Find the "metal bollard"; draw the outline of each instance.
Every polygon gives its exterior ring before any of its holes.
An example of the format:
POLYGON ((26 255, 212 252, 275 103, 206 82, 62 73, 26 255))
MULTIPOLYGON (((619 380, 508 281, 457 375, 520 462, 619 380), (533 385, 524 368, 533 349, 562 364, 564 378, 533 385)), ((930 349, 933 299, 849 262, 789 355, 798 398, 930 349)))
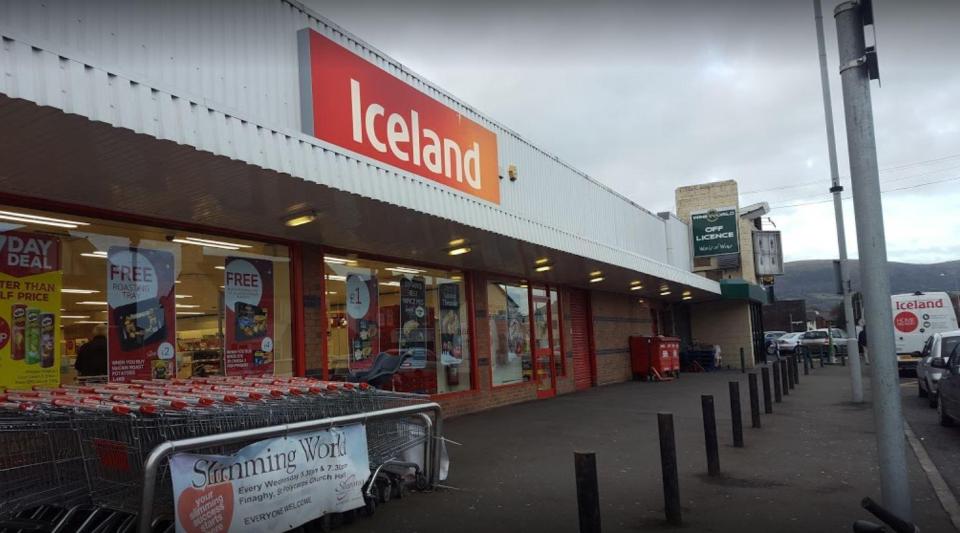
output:
POLYGON ((809 359, 804 356, 803 359, 803 372, 804 376, 809 375, 810 369, 810 363, 809 359))
POLYGON ((779 360, 773 362, 772 369, 772 373, 774 388, 775 400, 778 404, 782 402, 782 392, 781 388, 782 382, 780 374, 781 365, 779 360))
POLYGON ((591 452, 575 452, 574 456, 580 533, 600 533, 601 527, 598 485, 595 454, 591 452))
POLYGON ((678 471, 673 418, 672 413, 658 413, 658 423, 660 442, 661 463, 666 521, 670 524, 676 526, 681 525, 682 521, 679 491, 678 471))
POLYGON ((713 396, 707 395, 702 395, 701 398, 703 417, 704 432, 708 471, 708 475, 715 476, 720 474, 719 456, 715 413, 713 396))
POLYGON ((789 366, 785 359, 780 361, 781 369, 781 388, 784 396, 788 396, 790 387, 789 366))
POLYGON ((745 359, 744 348, 741 347, 739 351, 741 367, 741 373, 745 373, 746 372, 745 365, 745 359))
POLYGON ((770 378, 770 371, 769 367, 765 366, 761 368, 764 403, 764 412, 767 414, 773 414, 773 408, 771 395, 770 378))
POLYGON ((799 385, 800 380, 799 377, 800 374, 799 371, 800 362, 797 356, 792 356, 791 360, 791 364, 794 383, 795 385, 799 385))
POLYGON ((748 386, 750 398, 750 402, 752 425, 753 428, 761 428, 760 405, 757 374, 753 372, 748 375, 748 386))
POLYGON ((742 448, 744 445, 743 438, 742 417, 742 413, 739 388, 739 382, 732 381, 728 383, 729 388, 732 428, 733 442, 734 447, 738 447, 742 448))

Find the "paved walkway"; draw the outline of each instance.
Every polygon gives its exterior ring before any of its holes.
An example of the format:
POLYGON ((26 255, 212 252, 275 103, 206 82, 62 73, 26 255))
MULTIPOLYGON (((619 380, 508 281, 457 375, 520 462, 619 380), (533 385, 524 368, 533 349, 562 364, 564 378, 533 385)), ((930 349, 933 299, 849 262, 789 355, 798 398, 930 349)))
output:
MULTIPOLYGON (((413 532, 574 531, 578 530, 573 464, 573 450, 588 450, 597 452, 603 531, 629 531, 671 529, 664 525, 656 415, 659 410, 675 413, 684 531, 851 532, 850 524, 857 518, 871 518, 858 505, 865 494, 880 499, 872 414, 868 404, 859 407, 848 403, 848 368, 828 367, 802 377, 799 386, 767 415, 763 415, 763 429, 751 429, 746 377, 738 372, 684 374, 681 380, 669 383, 629 382, 547 400, 515 405, 452 419, 446 425, 447 437, 464 445, 450 446, 451 470, 447 488, 432 493, 416 494, 380 507, 373 517, 361 519, 343 531, 413 532), (699 395, 714 394, 717 409, 722 479, 707 478, 699 395), (745 449, 732 448, 727 381, 740 380, 745 426, 745 449)), ((915 518, 925 532, 954 531, 912 453, 908 455, 915 518)))

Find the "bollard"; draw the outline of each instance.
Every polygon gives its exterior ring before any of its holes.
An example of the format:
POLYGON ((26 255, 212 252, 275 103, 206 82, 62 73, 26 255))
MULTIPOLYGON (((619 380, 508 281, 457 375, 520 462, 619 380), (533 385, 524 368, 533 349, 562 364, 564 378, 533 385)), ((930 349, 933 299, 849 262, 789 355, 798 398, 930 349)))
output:
POLYGON ((764 403, 764 412, 767 414, 773 414, 773 408, 771 395, 770 378, 770 371, 769 367, 765 366, 761 368, 764 403))
POLYGON ((595 454, 591 452, 575 452, 574 456, 580 533, 600 533, 601 529, 599 498, 595 454))
POLYGON ((718 447, 716 422, 713 396, 707 395, 701 395, 705 443, 707 459, 708 473, 712 477, 720 474, 719 456, 718 447))
POLYGON ((789 370, 787 361, 785 359, 780 361, 781 367, 781 387, 783 396, 788 396, 789 394, 790 385, 789 370))
POLYGON ((753 428, 761 428, 760 409, 760 404, 757 374, 753 372, 748 375, 748 385, 750 398, 750 402, 752 425, 753 428))
POLYGON ((810 366, 808 358, 804 357, 803 358, 803 369, 804 367, 803 373, 805 376, 809 375, 810 370, 810 366))
POLYGON ((682 522, 679 492, 678 472, 673 415, 669 413, 658 413, 658 423, 660 443, 662 477, 666 520, 670 525, 679 526, 682 522))
POLYGON ((728 382, 729 387, 730 403, 733 441, 733 445, 740 448, 744 447, 742 421, 742 413, 739 388, 739 382, 735 381, 728 382))
POLYGON ((793 377, 794 385, 799 385, 799 366, 800 362, 797 356, 791 356, 791 365, 793 377))
POLYGON ((780 360, 773 362, 772 369, 772 373, 774 389, 775 399, 777 403, 782 403, 782 395, 781 386, 782 382, 780 374, 780 360))
POLYGON ((739 351, 741 367, 741 373, 745 373, 746 369, 745 368, 745 359, 744 348, 741 347, 739 351))

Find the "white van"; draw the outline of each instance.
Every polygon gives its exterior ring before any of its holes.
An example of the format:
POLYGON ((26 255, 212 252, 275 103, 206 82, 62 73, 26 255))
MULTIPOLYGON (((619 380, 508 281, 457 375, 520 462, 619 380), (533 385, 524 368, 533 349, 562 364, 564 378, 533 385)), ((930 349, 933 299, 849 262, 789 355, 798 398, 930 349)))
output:
POLYGON ((933 334, 959 329, 956 313, 947 293, 943 292, 913 293, 892 295, 891 298, 896 348, 898 356, 898 366, 913 368, 917 361, 927 339, 933 334))

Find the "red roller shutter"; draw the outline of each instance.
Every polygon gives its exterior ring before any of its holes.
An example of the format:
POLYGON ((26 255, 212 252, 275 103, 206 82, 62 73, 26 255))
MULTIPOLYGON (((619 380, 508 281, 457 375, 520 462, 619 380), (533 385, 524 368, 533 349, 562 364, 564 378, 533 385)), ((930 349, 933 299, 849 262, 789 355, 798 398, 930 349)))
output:
POLYGON ((571 321, 571 332, 574 363, 574 370, 575 386, 577 390, 589 389, 594 382, 593 375, 593 368, 591 362, 588 324, 587 299, 585 292, 577 290, 569 290, 571 321))

